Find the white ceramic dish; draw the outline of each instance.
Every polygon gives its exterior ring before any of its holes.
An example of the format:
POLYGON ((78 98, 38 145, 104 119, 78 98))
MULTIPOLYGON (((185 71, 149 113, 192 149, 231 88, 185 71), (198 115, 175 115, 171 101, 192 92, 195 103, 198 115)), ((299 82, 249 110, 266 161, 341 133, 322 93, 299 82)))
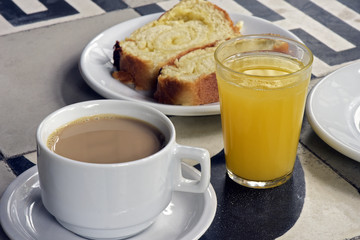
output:
MULTIPOLYGON (((136 18, 116 25, 104 31, 95 37, 85 48, 82 53, 79 65, 80 70, 83 77, 87 84, 103 97, 108 98, 121 99, 133 101, 140 101, 157 109, 168 115, 188 116, 205 115, 215 115, 220 113, 220 107, 219 103, 215 103, 196 106, 183 106, 162 104, 155 102, 153 98, 146 96, 146 94, 136 91, 112 78, 111 73, 113 71, 112 58, 113 46, 116 40, 122 40, 131 34, 134 30, 147 23, 159 17, 161 13, 157 13, 136 18)), ((241 14, 229 14, 234 22, 243 21, 244 25, 242 30, 242 34, 258 34, 269 33, 278 34, 301 41, 294 34, 267 21, 256 17, 240 15, 241 14)))
POLYGON ((307 99, 306 114, 309 122, 316 133, 321 138, 329 145, 341 153, 355 160, 360 162, 360 62, 355 62, 336 71, 330 74, 320 81, 310 92, 307 99))
MULTIPOLYGON (((85 239, 72 233, 64 228, 47 212, 42 203, 40 193, 40 188, 38 178, 37 166, 34 166, 16 178, 9 186, 3 195, 0 204, 0 216, 1 224, 4 230, 11 239, 18 240, 76 240, 85 239)), ((211 184, 204 194, 198 194, 179 192, 174 192, 172 201, 169 205, 158 218, 155 223, 142 233, 129 239, 133 240, 148 239, 170 239, 179 240, 198 239, 208 229, 214 218, 217 205, 216 195, 211 184)), ((183 163, 182 168, 184 177, 194 179, 199 178, 199 173, 196 169, 183 163)))

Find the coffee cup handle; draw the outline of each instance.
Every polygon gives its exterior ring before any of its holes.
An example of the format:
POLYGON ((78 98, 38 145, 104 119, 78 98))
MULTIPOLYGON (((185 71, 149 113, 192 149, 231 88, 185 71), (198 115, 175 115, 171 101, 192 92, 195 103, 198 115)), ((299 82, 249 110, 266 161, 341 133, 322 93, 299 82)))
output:
POLYGON ((177 144, 174 150, 174 155, 177 166, 174 182, 174 190, 177 191, 199 193, 205 192, 209 185, 210 181, 210 156, 209 152, 205 149, 193 147, 185 146, 177 144), (201 171, 201 175, 199 180, 195 180, 184 178, 181 171, 181 159, 189 159, 194 160, 200 163, 201 171))

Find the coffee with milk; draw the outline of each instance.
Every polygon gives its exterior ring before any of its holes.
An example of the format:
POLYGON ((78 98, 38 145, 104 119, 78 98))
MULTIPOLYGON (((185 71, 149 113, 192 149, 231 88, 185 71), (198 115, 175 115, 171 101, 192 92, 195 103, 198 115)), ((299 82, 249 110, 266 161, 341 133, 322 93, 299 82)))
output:
POLYGON ((164 144, 164 137, 160 130, 146 122, 134 118, 111 114, 102 114, 80 118, 67 124, 53 132, 49 137, 47 143, 48 148, 60 155, 74 160, 91 163, 117 163, 133 161, 152 155, 161 149, 164 144))

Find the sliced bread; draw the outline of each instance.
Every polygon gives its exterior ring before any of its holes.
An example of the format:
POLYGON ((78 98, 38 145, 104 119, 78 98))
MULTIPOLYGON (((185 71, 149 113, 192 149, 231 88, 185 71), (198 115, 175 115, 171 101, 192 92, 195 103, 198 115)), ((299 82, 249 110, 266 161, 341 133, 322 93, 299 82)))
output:
MULTIPOLYGON (((182 0, 171 9, 161 15, 158 19, 143 26, 136 30, 126 39, 116 44, 114 52, 114 65, 118 70, 112 74, 114 78, 120 79, 125 82, 132 82, 137 90, 155 91, 157 86, 157 81, 159 74, 161 68, 169 63, 173 63, 175 59, 197 49, 212 45, 219 41, 239 34, 240 28, 239 26, 234 25, 227 12, 210 2, 203 0, 182 0)), ((158 96, 159 100, 162 97, 158 96)))
POLYGON ((216 75, 215 74, 215 67, 214 52, 217 46, 215 45, 196 49, 175 59, 172 63, 164 66, 161 70, 158 79, 157 89, 154 95, 155 98, 158 102, 166 104, 187 105, 198 105, 216 102, 219 100, 216 75))

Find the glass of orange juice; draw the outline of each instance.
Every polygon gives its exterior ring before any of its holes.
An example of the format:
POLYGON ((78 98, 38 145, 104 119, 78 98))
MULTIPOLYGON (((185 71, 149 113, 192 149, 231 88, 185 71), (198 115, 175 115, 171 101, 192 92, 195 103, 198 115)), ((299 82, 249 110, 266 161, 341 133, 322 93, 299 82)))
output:
POLYGON ((253 188, 267 188, 279 186, 291 178, 294 166, 304 111, 308 85, 311 77, 311 71, 313 56, 310 50, 303 44, 294 40, 272 35, 246 35, 221 43, 215 52, 216 70, 220 100, 221 116, 226 164, 228 176, 236 182, 242 185, 253 188))

